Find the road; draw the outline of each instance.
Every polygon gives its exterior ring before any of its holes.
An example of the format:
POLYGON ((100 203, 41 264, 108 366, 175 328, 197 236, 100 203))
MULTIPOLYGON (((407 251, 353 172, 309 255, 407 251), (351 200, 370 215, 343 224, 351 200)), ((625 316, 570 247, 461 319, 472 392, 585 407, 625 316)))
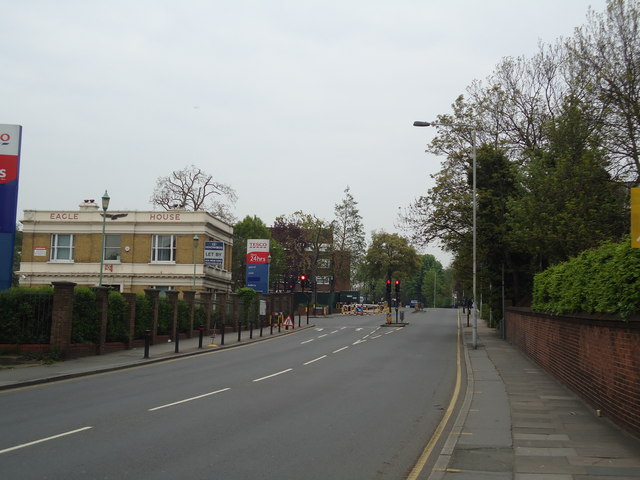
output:
POLYGON ((312 319, 317 327, 254 344, 126 370, 14 390, 0 393, 0 478, 30 479, 212 479, 396 479, 406 477, 432 435, 450 401, 455 385, 457 324, 455 310, 438 310, 418 313, 406 312, 407 327, 381 327, 383 316, 344 316, 312 319))

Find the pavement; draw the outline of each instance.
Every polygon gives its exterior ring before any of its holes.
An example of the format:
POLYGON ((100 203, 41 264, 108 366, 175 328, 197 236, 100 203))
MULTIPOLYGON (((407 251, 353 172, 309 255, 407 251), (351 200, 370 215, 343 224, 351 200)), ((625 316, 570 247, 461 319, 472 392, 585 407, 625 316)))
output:
MULTIPOLYGON (((422 472, 419 477, 431 480, 507 480, 628 480, 640 478, 640 440, 626 433, 604 417, 600 417, 582 400, 509 343, 499 338, 499 334, 479 319, 477 349, 472 348, 471 327, 462 327, 467 384, 461 407, 454 415, 454 424, 446 438, 432 470, 422 472)), ((0 369, 0 390, 4 390, 138 366, 181 356, 195 355, 213 350, 233 347, 293 333, 299 330, 297 326, 292 330, 263 330, 263 336, 259 337, 259 330, 254 330, 252 339, 248 332, 243 332, 239 343, 236 333, 227 333, 222 346, 220 335, 203 337, 203 348, 199 348, 199 338, 180 339, 178 354, 173 343, 163 343, 150 346, 149 358, 145 360, 143 347, 95 356, 86 357, 45 365, 20 366, 0 369)), ((314 327, 303 322, 301 328, 314 327)))
POLYGON ((514 346, 501 338, 496 330, 488 328, 483 320, 478 320, 477 333, 477 348, 473 349, 471 328, 465 327, 463 333, 464 351, 467 374, 467 387, 463 402, 450 433, 432 471, 427 473, 429 480, 500 480, 504 479, 525 480, 628 480, 640 478, 640 440, 625 432, 604 417, 598 417, 595 410, 514 346))

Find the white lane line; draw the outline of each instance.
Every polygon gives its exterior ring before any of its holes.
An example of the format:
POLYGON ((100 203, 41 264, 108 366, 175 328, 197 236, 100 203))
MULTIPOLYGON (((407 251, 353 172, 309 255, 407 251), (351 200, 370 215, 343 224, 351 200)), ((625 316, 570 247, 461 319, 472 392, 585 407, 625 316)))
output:
POLYGON ((290 368, 285 370, 256 379, 253 380, 253 382, 257 382, 274 377, 282 374, 287 373, 293 370, 294 369, 290 368))
POLYGON ((308 365, 323 359, 327 357, 327 355, 323 355, 323 356, 317 358, 313 360, 307 362, 302 365, 308 365))
POLYGON ((305 341, 301 342, 301 344, 304 344, 314 341, 314 339, 312 339, 305 341))
POLYGON ((395 332, 397 330, 391 330, 387 332, 384 334, 387 335, 395 332))
POLYGON ((336 333, 340 330, 335 330, 329 333, 333 334, 336 333))
POLYGON ((374 339, 379 338, 383 335, 375 335, 377 336, 372 336, 371 339, 374 339))
POLYGON ((334 352, 334 354, 342 351, 350 347, 348 346, 344 346, 346 347, 343 347, 339 349, 332 352, 333 354, 334 352))
POLYGON ((356 342, 352 343, 352 345, 356 345, 361 343, 365 343, 367 341, 365 340, 357 340, 356 342))
POLYGON ((0 449, 0 454, 8 453, 9 452, 41 443, 59 438, 77 433, 88 430, 94 428, 91 426, 85 427, 70 431, 48 437, 19 445, 1 450, 0 449))
POLYGON ((213 395, 224 392, 230 390, 230 388, 226 388, 211 392, 197 396, 185 399, 167 404, 149 409, 148 411, 154 411, 173 406, 192 401, 213 395))
POLYGON ((317 338, 322 338, 327 336, 329 334, 324 334, 322 335, 321 335, 317 338))

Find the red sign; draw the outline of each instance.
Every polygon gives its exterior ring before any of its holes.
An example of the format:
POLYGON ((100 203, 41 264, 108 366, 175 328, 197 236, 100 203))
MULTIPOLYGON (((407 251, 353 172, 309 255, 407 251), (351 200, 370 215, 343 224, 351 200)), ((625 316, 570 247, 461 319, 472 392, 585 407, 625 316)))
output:
POLYGON ((264 264, 268 263, 269 252, 250 252, 247 254, 246 261, 246 265, 264 264))
POLYGON ((0 155, 0 184, 10 182, 16 180, 18 175, 18 156, 12 155, 0 155))

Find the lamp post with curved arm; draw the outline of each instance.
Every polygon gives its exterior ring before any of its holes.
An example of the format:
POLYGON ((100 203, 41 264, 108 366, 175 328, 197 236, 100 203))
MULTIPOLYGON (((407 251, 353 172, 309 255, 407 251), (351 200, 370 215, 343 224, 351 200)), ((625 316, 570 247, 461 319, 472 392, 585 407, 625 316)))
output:
POLYGON ((476 217, 477 209, 476 186, 476 127, 466 124, 443 125, 435 122, 415 121, 412 126, 419 127, 439 126, 444 127, 457 126, 469 128, 472 133, 472 188, 473 192, 472 196, 473 210, 472 222, 473 242, 473 264, 472 268, 473 276, 473 290, 472 295, 473 301, 472 320, 473 318, 472 337, 473 348, 477 349, 477 319, 476 296, 477 260, 477 250, 476 246, 477 238, 477 222, 476 217))

